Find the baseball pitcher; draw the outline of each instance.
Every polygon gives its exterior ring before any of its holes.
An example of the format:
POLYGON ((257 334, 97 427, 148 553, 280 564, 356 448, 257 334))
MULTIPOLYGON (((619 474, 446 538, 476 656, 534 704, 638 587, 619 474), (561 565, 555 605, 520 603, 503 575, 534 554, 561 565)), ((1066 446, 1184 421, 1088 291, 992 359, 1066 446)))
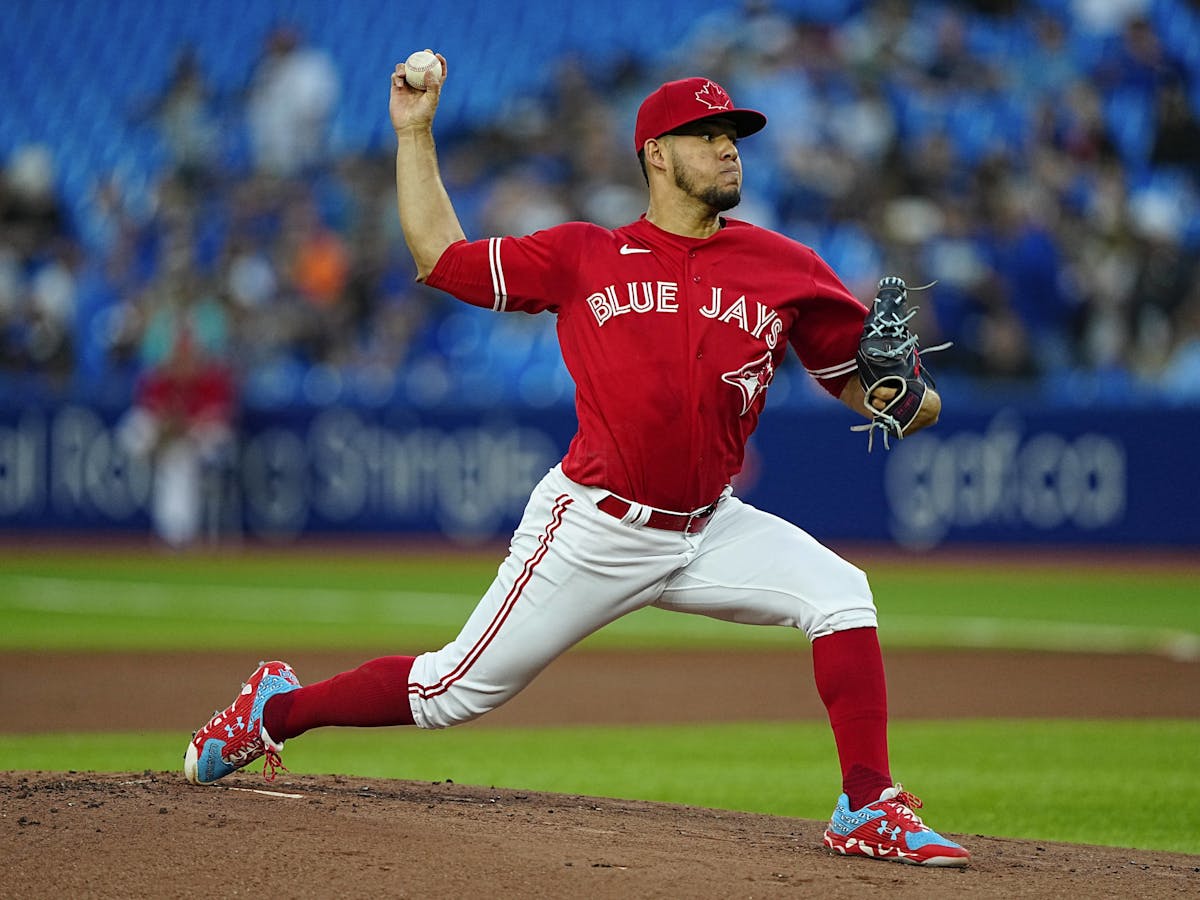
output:
POLYGON ((432 125, 447 75, 444 57, 414 88, 400 64, 391 77, 390 115, 397 138, 396 185, 400 221, 421 280, 466 302, 502 313, 553 314, 564 361, 575 381, 578 429, 564 458, 536 485, 496 578, 455 640, 433 652, 376 659, 325 681, 302 687, 290 667, 278 661, 260 665, 233 704, 197 731, 187 748, 184 773, 193 783, 210 783, 258 758, 273 775, 284 741, 320 725, 449 727, 479 717, 513 697, 556 657, 603 625, 647 605, 742 623, 796 628, 811 641, 817 690, 828 711, 840 762, 843 788, 824 836, 824 845, 841 854, 935 866, 964 866, 969 852, 926 826, 915 812, 922 803, 893 780, 888 757, 886 687, 872 594, 864 573, 793 524, 743 503, 730 489, 778 368, 791 347, 809 374, 832 395, 868 419, 869 438, 898 439, 936 421, 941 403, 921 364, 916 338, 908 331, 905 282, 886 277, 869 312, 811 248, 724 214, 739 203, 743 178, 738 143, 767 125, 763 113, 737 107, 720 85, 702 76, 664 83, 640 105, 632 142, 650 190, 647 211, 637 220, 614 230, 576 221, 525 236, 467 240, 439 174, 432 125))

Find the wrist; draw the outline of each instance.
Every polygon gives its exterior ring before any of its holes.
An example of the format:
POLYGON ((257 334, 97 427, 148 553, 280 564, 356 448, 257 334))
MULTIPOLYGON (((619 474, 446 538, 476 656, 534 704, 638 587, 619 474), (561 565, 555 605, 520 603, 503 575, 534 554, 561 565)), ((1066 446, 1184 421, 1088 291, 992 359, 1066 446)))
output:
POLYGON ((419 122, 417 123, 409 123, 399 126, 393 126, 394 133, 398 142, 403 142, 417 140, 432 139, 432 122, 419 122))

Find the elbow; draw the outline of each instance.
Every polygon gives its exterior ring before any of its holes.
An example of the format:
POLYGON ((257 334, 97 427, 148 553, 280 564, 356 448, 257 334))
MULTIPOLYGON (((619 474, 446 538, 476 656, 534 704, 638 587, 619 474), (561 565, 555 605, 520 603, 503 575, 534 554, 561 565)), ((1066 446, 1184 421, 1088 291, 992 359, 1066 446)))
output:
POLYGON ((425 283, 427 279, 433 272, 450 244, 448 243, 432 247, 418 247, 410 245, 410 250, 416 269, 416 280, 421 283, 425 283))

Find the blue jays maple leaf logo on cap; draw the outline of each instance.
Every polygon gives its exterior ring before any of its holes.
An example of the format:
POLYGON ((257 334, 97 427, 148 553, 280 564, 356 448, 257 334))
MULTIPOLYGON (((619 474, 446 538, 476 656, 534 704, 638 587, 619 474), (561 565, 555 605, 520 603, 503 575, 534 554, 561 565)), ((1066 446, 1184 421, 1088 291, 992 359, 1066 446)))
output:
POLYGON ((697 101, 706 105, 708 109, 720 111, 732 109, 732 100, 722 87, 711 80, 707 80, 701 88, 694 94, 697 101))
POLYGON ((680 127, 710 116, 721 116, 730 120, 735 125, 737 137, 741 138, 759 131, 766 123, 766 116, 755 110, 735 107, 729 94, 718 83, 707 77, 697 76, 665 83, 649 95, 639 107, 635 124, 634 151, 641 151, 647 140, 659 137, 680 127))

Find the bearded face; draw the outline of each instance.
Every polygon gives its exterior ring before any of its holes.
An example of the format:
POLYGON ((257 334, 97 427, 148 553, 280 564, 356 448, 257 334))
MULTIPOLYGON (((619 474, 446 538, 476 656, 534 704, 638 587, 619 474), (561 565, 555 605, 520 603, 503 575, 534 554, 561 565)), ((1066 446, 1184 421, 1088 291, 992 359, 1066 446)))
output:
POLYGON ((731 185, 713 182, 702 178, 698 172, 685 164, 681 164, 675 168, 675 185, 689 196, 698 200, 717 212, 729 211, 740 203, 740 184, 731 185))
POLYGON ((733 208, 740 202, 742 178, 740 159, 737 150, 736 129, 732 123, 720 118, 700 120, 678 129, 670 135, 674 179, 675 185, 686 195, 702 203, 715 212, 723 212, 733 208))

